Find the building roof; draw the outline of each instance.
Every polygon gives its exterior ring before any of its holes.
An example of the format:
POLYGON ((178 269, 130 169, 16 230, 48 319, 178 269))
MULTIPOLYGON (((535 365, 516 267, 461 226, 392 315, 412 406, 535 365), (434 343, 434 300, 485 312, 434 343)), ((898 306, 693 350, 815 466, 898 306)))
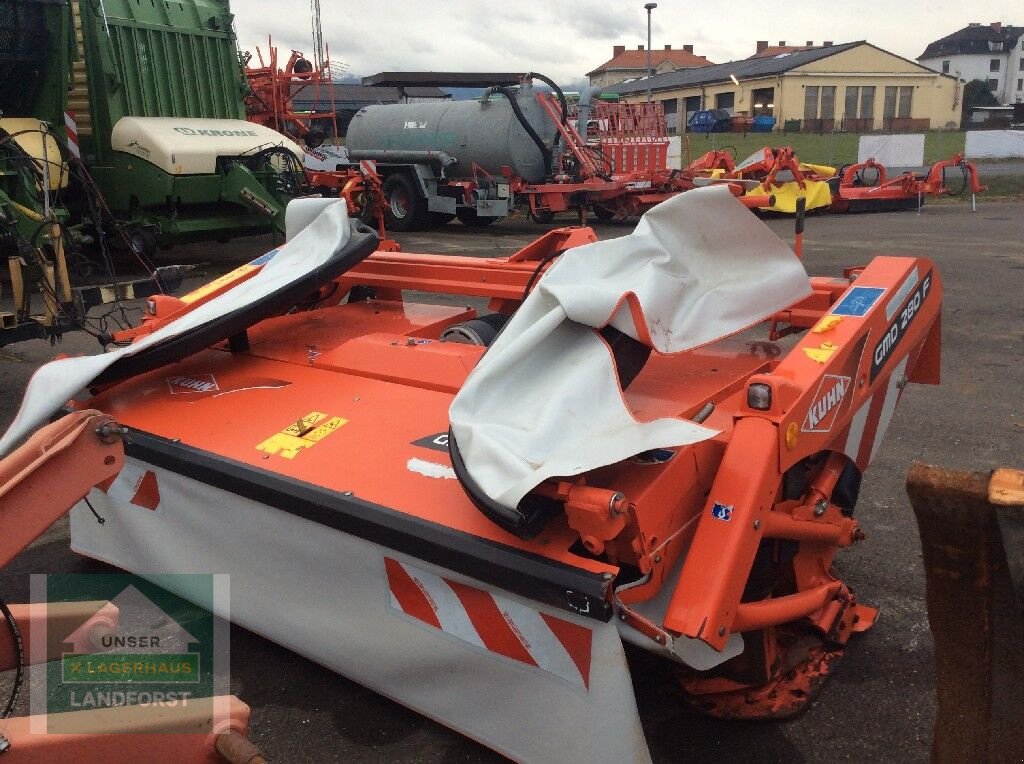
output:
POLYGON ((1004 26, 997 21, 991 24, 973 23, 945 37, 930 43, 918 58, 919 60, 959 55, 982 54, 987 55, 1012 49, 1024 33, 1024 26, 1004 26))
MULTIPOLYGON (((401 100, 398 87, 369 86, 355 84, 342 84, 336 83, 330 86, 333 91, 333 100, 338 105, 359 103, 364 104, 397 103, 401 100)), ((302 86, 293 87, 295 104, 306 107, 315 101, 318 109, 331 102, 332 94, 325 84, 319 88, 302 86)), ((432 98, 443 99, 451 97, 438 87, 405 87, 405 96, 411 98, 432 98)))
POLYGON ((783 46, 769 46, 762 50, 757 52, 748 58, 772 58, 781 54, 799 52, 817 47, 818 46, 800 46, 787 45, 783 46))
POLYGON ((795 44, 787 45, 786 41, 779 41, 777 45, 769 45, 768 41, 759 40, 755 44, 755 53, 748 58, 771 58, 784 53, 791 53, 798 52, 815 48, 827 48, 833 46, 833 41, 825 41, 816 46, 813 40, 807 42, 803 45, 795 44))
MULTIPOLYGON (((728 81, 733 74, 739 80, 759 78, 781 74, 803 65, 826 58, 867 43, 863 41, 852 42, 790 53, 783 53, 770 58, 757 57, 696 68, 656 74, 649 80, 652 91, 704 85, 728 81)), ((644 78, 608 87, 608 91, 623 94, 646 91, 648 86, 648 80, 644 78)))
MULTIPOLYGON (((613 57, 600 66, 586 74, 590 76, 607 71, 620 70, 646 70, 647 64, 647 51, 641 46, 634 50, 623 50, 624 46, 615 46, 613 57)), ((667 61, 671 63, 678 69, 685 68, 703 67, 713 64, 705 57, 694 54, 692 50, 676 49, 667 46, 663 49, 651 49, 651 68, 656 68, 667 61)))
POLYGON ((362 78, 362 84, 368 86, 404 87, 408 90, 412 86, 459 87, 484 88, 497 85, 517 85, 521 83, 526 73, 522 72, 517 73, 453 72, 382 72, 362 78))

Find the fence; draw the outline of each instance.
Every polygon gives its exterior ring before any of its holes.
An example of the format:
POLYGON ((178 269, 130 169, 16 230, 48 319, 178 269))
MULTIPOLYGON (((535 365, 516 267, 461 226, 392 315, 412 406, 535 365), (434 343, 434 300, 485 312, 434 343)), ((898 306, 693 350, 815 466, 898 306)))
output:
MULTIPOLYGON (((786 119, 783 128, 783 132, 816 133, 820 134, 832 132, 855 133, 864 133, 873 131, 874 120, 867 118, 844 118, 840 119, 786 119)), ((882 130, 888 132, 903 132, 926 131, 930 129, 930 120, 926 118, 882 118, 882 130)))
POLYGON ((1024 158, 1024 131, 1018 130, 974 130, 966 132, 965 153, 968 158, 1024 158))
POLYGON ((925 134, 903 134, 899 135, 887 134, 860 135, 858 146, 858 162, 863 162, 871 158, 888 167, 918 167, 924 165, 925 134))

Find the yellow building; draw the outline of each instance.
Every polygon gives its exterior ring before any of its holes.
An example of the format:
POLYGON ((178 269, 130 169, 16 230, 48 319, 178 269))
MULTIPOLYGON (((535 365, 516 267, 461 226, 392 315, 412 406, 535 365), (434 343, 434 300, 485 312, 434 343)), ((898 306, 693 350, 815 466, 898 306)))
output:
POLYGON ((653 99, 663 103, 669 124, 687 125, 694 111, 723 108, 732 115, 775 116, 777 129, 812 131, 922 130, 959 127, 961 90, 958 79, 932 70, 863 41, 859 41, 660 74, 623 83, 606 89, 628 102, 645 102, 649 83, 653 99))

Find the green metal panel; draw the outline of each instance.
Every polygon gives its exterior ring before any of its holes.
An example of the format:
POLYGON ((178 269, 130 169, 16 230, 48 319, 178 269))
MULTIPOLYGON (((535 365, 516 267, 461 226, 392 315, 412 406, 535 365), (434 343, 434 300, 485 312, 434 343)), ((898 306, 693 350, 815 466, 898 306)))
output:
POLYGON ((0 0, 0 112, 9 117, 35 117, 51 124, 62 125, 71 63, 75 56, 69 0, 0 0))
POLYGON ((239 61, 228 0, 102 0, 78 0, 82 29, 93 125, 92 135, 83 139, 83 154, 95 164, 111 164, 110 136, 113 126, 123 116, 166 116, 245 119, 242 100, 246 87, 239 61))

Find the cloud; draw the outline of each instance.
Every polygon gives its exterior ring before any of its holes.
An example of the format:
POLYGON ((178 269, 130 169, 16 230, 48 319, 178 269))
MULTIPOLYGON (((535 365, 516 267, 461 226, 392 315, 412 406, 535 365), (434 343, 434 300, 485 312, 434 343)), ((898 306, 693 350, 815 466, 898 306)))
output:
MULTIPOLYGON (((505 4, 467 0, 447 0, 443 3, 418 0, 379 0, 357 3, 321 0, 323 33, 334 60, 347 63, 351 72, 367 75, 386 70, 483 71, 540 71, 560 81, 575 81, 611 57, 611 45, 646 45, 646 13, 640 0, 526 0, 505 4)), ((965 26, 977 12, 952 0, 901 0, 897 18, 891 0, 860 0, 855 4, 830 3, 824 14, 820 0, 793 0, 783 5, 743 0, 731 4, 725 17, 720 4, 661 0, 652 15, 652 47, 695 45, 695 52, 720 63, 752 55, 757 38, 802 43, 808 39, 841 42, 864 39, 904 57, 915 58, 929 42, 965 26), (865 19, 881 20, 865 27, 865 19)), ((270 32, 283 55, 294 48, 311 53, 310 0, 231 0, 240 44, 248 50, 259 44, 266 54, 266 36, 270 32)), ((986 0, 986 19, 1020 23, 1019 0, 986 0)))

